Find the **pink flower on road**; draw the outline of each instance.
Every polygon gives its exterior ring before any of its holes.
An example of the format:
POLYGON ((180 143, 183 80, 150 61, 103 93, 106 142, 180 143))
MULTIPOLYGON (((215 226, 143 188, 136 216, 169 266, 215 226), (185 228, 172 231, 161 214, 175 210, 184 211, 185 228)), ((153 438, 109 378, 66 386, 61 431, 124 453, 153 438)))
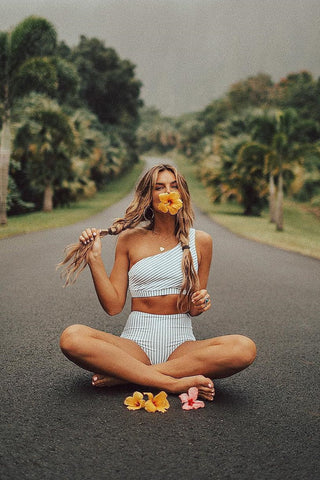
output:
POLYGON ((182 404, 182 409, 187 410, 202 408, 205 406, 204 402, 199 400, 197 400, 198 396, 198 388, 196 387, 193 387, 189 388, 188 393, 182 393, 179 397, 183 405, 182 404))

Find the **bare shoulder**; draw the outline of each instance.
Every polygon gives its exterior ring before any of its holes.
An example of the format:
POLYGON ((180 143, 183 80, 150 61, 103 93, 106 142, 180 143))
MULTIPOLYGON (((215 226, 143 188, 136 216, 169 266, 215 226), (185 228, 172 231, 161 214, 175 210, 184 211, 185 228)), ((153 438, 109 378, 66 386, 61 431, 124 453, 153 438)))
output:
POLYGON ((133 229, 129 229, 125 230, 119 234, 117 242, 117 247, 120 248, 126 248, 126 250, 129 250, 131 245, 141 240, 146 234, 146 229, 139 227, 137 227, 133 229))
POLYGON ((206 232, 200 230, 196 230, 196 244, 201 250, 204 249, 212 249, 213 243, 212 237, 206 232))

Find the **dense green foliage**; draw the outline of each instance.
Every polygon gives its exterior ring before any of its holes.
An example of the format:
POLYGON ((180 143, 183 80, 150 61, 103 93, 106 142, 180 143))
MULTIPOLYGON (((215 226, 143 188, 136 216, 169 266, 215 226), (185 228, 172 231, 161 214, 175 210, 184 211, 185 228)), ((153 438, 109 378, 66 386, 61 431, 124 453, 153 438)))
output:
POLYGON ((281 230, 283 221, 281 217, 283 194, 297 200, 309 201, 315 205, 320 205, 320 78, 316 81, 308 71, 290 74, 275 84, 268 74, 259 74, 233 84, 223 97, 214 100, 206 107, 202 111, 172 119, 164 118, 153 109, 142 111, 142 122, 139 131, 139 142, 142 149, 155 148, 162 152, 172 149, 177 149, 197 165, 198 176, 211 191, 212 200, 216 202, 236 199, 242 206, 245 215, 259 215, 269 201, 270 209, 275 208, 274 216, 270 219, 277 223, 277 228, 281 230))
MULTIPOLYGON (((0 32, 0 129, 5 125, 2 133, 1 148, 6 151, 7 161, 1 169, 2 180, 1 185, 8 183, 7 208, 9 215, 39 209, 50 211, 52 207, 94 195, 96 191, 102 188, 113 178, 132 166, 138 160, 136 132, 139 122, 139 108, 143 105, 140 96, 141 83, 135 76, 135 66, 128 60, 121 59, 115 50, 107 47, 98 39, 81 36, 78 46, 71 48, 63 42, 58 42, 56 30, 46 19, 33 16, 26 19, 9 32, 0 32), (10 148, 8 142, 8 127, 11 131, 12 142, 10 148), (6 172, 9 167, 9 178, 6 172)), ((6 189, 1 190, 1 209, 5 205, 3 198, 6 189)))

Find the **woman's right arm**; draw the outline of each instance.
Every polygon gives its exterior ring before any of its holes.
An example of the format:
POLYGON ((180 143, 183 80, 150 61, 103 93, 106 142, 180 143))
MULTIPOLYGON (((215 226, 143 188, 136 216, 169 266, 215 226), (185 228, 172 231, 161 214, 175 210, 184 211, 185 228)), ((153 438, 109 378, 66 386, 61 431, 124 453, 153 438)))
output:
POLYGON ((84 230, 79 240, 83 243, 90 241, 94 242, 92 248, 88 254, 87 260, 90 268, 96 292, 99 300, 104 310, 110 315, 115 315, 121 312, 125 304, 128 284, 128 274, 129 264, 127 246, 121 234, 118 239, 115 256, 115 262, 110 276, 108 276, 103 263, 101 255, 101 241, 98 230, 93 228, 84 230))

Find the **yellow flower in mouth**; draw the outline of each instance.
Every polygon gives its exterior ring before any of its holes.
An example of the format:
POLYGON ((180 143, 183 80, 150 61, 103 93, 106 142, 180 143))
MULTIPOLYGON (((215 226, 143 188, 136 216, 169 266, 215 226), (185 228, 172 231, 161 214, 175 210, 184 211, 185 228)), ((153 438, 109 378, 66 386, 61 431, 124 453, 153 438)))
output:
POLYGON ((159 194, 160 203, 158 204, 158 208, 161 212, 165 213, 169 212, 171 215, 175 215, 181 208, 183 204, 183 203, 178 192, 173 192, 171 193, 165 193, 159 194))
POLYGON ((152 413, 158 411, 165 413, 166 411, 170 406, 170 405, 167 399, 167 395, 166 392, 162 391, 160 393, 155 396, 153 396, 153 394, 149 392, 144 392, 144 394, 148 396, 148 400, 146 401, 144 406, 145 410, 152 413))
POLYGON ((133 396, 130 396, 125 399, 124 403, 130 411, 131 410, 136 410, 140 409, 144 407, 146 402, 145 401, 143 398, 143 394, 137 391, 135 392, 134 392, 133 396))

